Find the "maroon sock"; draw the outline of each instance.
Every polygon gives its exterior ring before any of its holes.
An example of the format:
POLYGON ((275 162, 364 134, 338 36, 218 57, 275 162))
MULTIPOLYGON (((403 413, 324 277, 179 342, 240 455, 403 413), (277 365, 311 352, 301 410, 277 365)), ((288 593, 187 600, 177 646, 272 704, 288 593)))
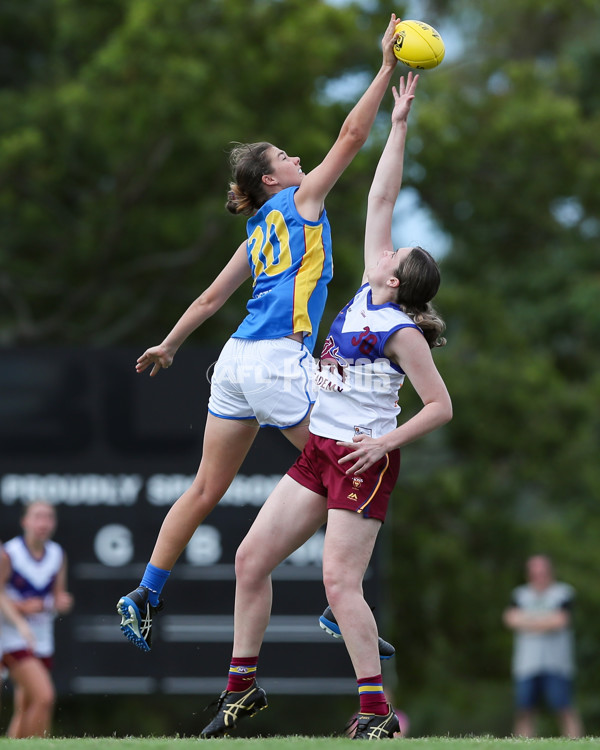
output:
POLYGON ((370 677, 357 679, 360 703, 360 712, 381 715, 386 715, 388 712, 387 700, 384 693, 382 685, 382 675, 381 674, 370 677))
POLYGON ((254 684, 257 670, 258 656, 253 657, 242 657, 240 658, 232 657, 226 690, 232 692, 241 692, 249 688, 254 684))

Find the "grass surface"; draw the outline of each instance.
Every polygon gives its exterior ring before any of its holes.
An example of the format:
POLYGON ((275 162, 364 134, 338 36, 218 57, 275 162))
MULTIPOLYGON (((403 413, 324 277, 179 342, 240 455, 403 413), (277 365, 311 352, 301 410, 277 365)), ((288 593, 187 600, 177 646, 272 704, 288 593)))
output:
MULTIPOLYGON (((10 746, 16 750, 183 750, 199 749, 198 739, 170 737, 156 738, 123 738, 106 737, 102 738, 58 738, 14 740, 0 738, 0 748, 8 750, 10 746)), ((512 739, 483 736, 456 738, 440 737, 405 739, 396 740, 407 750, 518 750, 555 750, 579 747, 586 748, 600 748, 600 738, 593 737, 574 740, 556 738, 540 739, 512 739)), ((287 737, 253 738, 225 738, 210 740, 215 750, 299 750, 328 750, 332 748, 349 748, 354 747, 353 741, 345 738, 292 736, 287 737)), ((385 743, 383 748, 392 747, 385 743)))

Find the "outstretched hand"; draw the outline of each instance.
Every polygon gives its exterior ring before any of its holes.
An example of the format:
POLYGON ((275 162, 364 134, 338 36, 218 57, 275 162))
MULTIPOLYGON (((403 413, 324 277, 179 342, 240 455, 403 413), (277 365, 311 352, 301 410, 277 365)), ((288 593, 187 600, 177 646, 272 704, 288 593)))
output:
POLYGON ((396 17, 396 15, 392 12, 390 20, 383 37, 381 43, 383 55, 383 64, 388 66, 393 67, 397 64, 398 60, 395 55, 393 49, 394 43, 397 37, 395 30, 396 25, 400 22, 401 19, 396 17))
POLYGON ((419 75, 409 71, 405 82, 404 76, 401 76, 398 88, 392 86, 392 91, 394 98, 394 106, 391 118, 393 123, 406 121, 413 101, 415 96, 419 75))
POLYGON ((139 374, 152 365, 152 369, 150 373, 151 377, 155 376, 161 368, 167 369, 172 363, 175 354, 167 350, 163 345, 158 345, 147 350, 138 359, 136 365, 136 370, 139 374))

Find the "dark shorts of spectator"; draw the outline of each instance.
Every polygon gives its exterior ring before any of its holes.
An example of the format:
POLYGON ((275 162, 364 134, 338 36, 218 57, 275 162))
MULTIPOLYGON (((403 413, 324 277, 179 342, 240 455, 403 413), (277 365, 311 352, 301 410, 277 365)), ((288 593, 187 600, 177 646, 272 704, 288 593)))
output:
POLYGON ((544 702, 550 708, 555 711, 567 709, 573 704, 573 680, 562 675, 547 673, 542 673, 531 677, 515 679, 515 704, 517 709, 524 710, 534 709, 544 702))

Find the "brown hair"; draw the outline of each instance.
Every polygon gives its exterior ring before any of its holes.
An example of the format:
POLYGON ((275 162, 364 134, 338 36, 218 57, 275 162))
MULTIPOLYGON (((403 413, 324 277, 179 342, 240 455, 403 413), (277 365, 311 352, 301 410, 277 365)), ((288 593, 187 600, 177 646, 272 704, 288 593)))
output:
POLYGON ((413 320, 422 330, 428 343, 431 348, 446 345, 446 339, 441 336, 446 327, 444 322, 432 306, 431 301, 439 289, 441 278, 438 266, 434 258, 421 247, 415 246, 400 264, 396 270, 395 275, 400 283, 398 287, 396 302, 413 320))
POLYGON ((263 175, 267 174, 273 169, 266 152, 273 146, 268 141, 248 144, 237 143, 231 151, 229 158, 232 175, 226 205, 227 210, 234 214, 242 214, 246 216, 251 216, 265 203, 269 196, 262 180, 263 175))
POLYGON ((41 498, 35 498, 23 502, 21 510, 20 518, 23 519, 33 507, 37 505, 41 505, 49 507, 52 511, 56 517, 56 510, 53 504, 46 500, 41 498))

